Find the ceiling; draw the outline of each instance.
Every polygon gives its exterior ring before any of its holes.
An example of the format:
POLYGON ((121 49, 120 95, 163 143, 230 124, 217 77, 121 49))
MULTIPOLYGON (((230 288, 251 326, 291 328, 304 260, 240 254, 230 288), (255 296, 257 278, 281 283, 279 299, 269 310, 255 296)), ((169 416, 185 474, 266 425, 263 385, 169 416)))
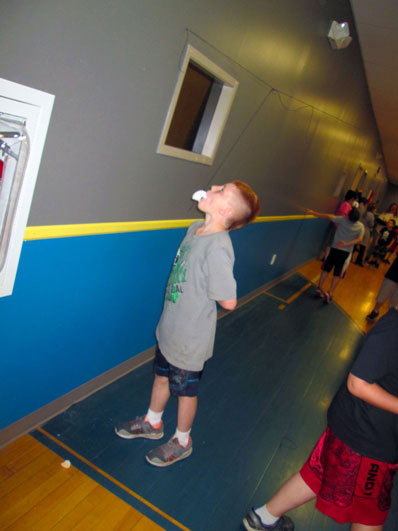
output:
POLYGON ((351 0, 351 4, 357 29, 371 98, 381 140, 388 176, 391 183, 398 185, 398 4, 397 0, 351 0))

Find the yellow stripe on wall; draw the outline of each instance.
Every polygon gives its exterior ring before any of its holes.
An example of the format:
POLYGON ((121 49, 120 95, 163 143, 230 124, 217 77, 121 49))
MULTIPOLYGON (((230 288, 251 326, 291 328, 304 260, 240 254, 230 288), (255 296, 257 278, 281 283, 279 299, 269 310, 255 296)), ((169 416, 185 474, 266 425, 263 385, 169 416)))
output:
MULTIPOLYGON (((118 233, 159 230, 188 227, 193 222, 199 219, 185 219, 181 220, 163 220, 130 222, 98 223, 79 224, 38 226, 26 227, 24 238, 25 241, 33 240, 59 238, 118 233)), ((259 217, 254 222, 265 222, 294 220, 313 218, 313 216, 301 215, 294 215, 292 216, 281 216, 259 217)))

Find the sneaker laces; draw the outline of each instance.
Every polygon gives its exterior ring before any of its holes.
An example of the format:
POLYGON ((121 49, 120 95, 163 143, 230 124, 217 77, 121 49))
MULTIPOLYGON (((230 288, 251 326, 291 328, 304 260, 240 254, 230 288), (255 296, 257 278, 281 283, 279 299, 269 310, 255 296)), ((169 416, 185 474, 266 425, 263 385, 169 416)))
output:
POLYGON ((160 447, 159 448, 159 452, 166 458, 171 456, 176 448, 179 447, 185 450, 186 449, 188 448, 189 444, 185 447, 181 445, 176 437, 175 437, 173 438, 172 438, 166 443, 160 447))

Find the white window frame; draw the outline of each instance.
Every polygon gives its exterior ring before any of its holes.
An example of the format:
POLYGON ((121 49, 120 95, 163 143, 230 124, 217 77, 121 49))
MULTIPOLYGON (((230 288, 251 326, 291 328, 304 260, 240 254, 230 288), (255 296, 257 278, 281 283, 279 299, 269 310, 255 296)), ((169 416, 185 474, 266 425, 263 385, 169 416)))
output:
POLYGON ((40 163, 48 128, 54 100, 54 96, 50 94, 0 78, 0 98, 13 110, 9 113, 26 117, 26 128, 29 138, 29 151, 22 184, 14 217, 5 262, 0 274, 0 297, 12 294, 14 284, 21 250, 40 163))
POLYGON ((166 118, 158 145, 157 149, 157 153, 203 164, 212 165, 222 136, 239 83, 238 81, 196 49, 192 45, 188 45, 180 72, 166 118), (201 153, 198 153, 174 147, 166 144, 166 140, 170 127, 187 68, 191 61, 222 83, 222 89, 216 107, 201 153))

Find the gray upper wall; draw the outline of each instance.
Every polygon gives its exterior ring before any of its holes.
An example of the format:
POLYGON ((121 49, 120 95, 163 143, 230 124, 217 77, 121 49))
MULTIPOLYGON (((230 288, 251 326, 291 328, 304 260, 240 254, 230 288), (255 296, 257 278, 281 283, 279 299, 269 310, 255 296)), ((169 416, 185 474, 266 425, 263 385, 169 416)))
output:
POLYGON ((378 165, 375 158, 380 149, 349 3, 342 0, 79 0, 20 0, 3 3, 0 23, 1 77, 54 94, 56 98, 28 224, 40 225, 190 218, 198 215, 189 198, 194 190, 236 178, 248 181, 257 190, 262 202, 261 215, 284 215, 302 212, 302 206, 331 210, 337 200, 333 195, 342 175, 346 175, 343 191, 352 184, 359 164, 368 170, 368 178, 360 185, 366 189, 375 188, 380 196, 383 192, 383 182, 373 180, 378 165), (178 74, 180 61, 187 43, 191 44, 235 77, 241 83, 213 166, 209 167, 156 154, 156 149, 178 74), (332 51, 326 37, 332 19, 350 22, 353 43, 346 50, 332 51))

